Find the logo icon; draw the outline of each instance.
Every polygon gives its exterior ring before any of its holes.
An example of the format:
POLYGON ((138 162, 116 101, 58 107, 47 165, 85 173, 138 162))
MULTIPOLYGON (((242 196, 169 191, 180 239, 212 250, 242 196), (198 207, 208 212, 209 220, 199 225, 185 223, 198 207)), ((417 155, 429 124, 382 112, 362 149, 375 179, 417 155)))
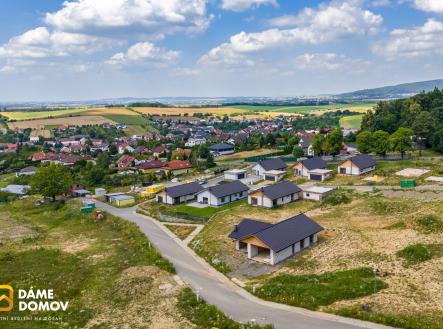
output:
POLYGON ((6 300, 7 306, 0 306, 0 312, 8 312, 12 310, 13 308, 13 288, 9 285, 0 285, 0 305, 4 305, 6 300), (5 295, 3 292, 5 289, 7 292, 5 295))

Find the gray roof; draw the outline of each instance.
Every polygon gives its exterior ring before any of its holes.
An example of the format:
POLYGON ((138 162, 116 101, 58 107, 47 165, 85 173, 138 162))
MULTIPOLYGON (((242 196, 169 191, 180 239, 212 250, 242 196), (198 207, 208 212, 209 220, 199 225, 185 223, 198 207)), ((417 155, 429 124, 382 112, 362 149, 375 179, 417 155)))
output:
POLYGON ((243 219, 237 226, 236 224, 234 229, 229 235, 230 238, 238 240, 254 234, 255 233, 272 226, 274 224, 259 221, 250 219, 243 219))
POLYGON ((244 219, 229 236, 234 239, 239 240, 250 236, 254 236, 270 247, 273 251, 278 252, 310 236, 323 230, 321 226, 304 214, 299 214, 299 215, 292 217, 275 224, 271 224, 247 219, 244 219))
POLYGON ((195 194, 203 190, 203 187, 199 184, 195 182, 191 182, 193 183, 184 184, 166 188, 165 191, 169 196, 173 198, 193 194, 195 194))
POLYGON ((260 188, 260 189, 264 194, 266 196, 272 200, 274 200, 292 194, 301 192, 301 190, 298 186, 293 183, 289 181, 284 181, 279 183, 278 183, 268 186, 260 188))
POLYGON ((216 197, 221 198, 219 197, 223 197, 237 193, 244 192, 249 190, 249 187, 239 181, 232 181, 234 182, 224 183, 216 186, 210 187, 207 190, 216 197))
POLYGON ((369 155, 365 154, 359 154, 348 159, 353 162, 357 167, 361 169, 365 169, 376 165, 376 161, 369 155))
POLYGON ((318 169, 324 169, 327 167, 327 163, 322 159, 319 157, 314 157, 312 158, 299 161, 301 163, 309 170, 318 169))
POLYGON ((224 143, 219 143, 221 144, 216 144, 209 147, 209 150, 214 151, 221 151, 229 149, 229 150, 234 149, 234 146, 230 144, 224 143))
POLYGON ((268 228, 254 234, 254 236, 260 240, 276 252, 278 252, 288 247, 297 242, 323 230, 321 226, 304 214, 300 214, 280 222, 268 228))
POLYGON ((257 163, 260 165, 267 171, 274 170, 285 170, 287 167, 286 163, 282 160, 279 158, 271 158, 273 159, 269 159, 263 160, 257 163))
POLYGON ((21 195, 25 195, 30 190, 30 186, 26 185, 17 185, 11 184, 13 185, 9 185, 4 188, 1 188, 0 190, 11 194, 21 195))
POLYGON ((312 138, 307 136, 303 136, 305 137, 302 137, 300 142, 299 145, 303 148, 308 148, 312 143, 312 138))

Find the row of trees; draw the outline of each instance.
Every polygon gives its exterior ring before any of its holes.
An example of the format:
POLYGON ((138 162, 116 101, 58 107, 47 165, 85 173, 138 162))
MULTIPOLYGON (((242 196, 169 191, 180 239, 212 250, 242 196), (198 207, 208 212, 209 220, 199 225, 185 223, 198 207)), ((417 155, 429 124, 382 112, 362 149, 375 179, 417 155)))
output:
POLYGON ((378 130, 373 133, 369 131, 365 130, 361 132, 357 135, 356 142, 357 149, 362 153, 374 153, 381 156, 385 156, 390 151, 398 151, 403 157, 405 153, 412 150, 413 146, 413 133, 412 129, 400 127, 394 133, 390 134, 387 132, 382 130, 378 130))
POLYGON ((384 102, 380 102, 373 111, 368 112, 363 118, 362 129, 373 133, 377 131, 383 131, 392 134, 400 128, 407 128, 411 130, 414 142, 420 147, 420 150, 426 146, 429 146, 438 151, 443 152, 443 90, 436 89, 428 93, 422 93, 407 99, 384 102))
POLYGON ((337 128, 325 137, 324 135, 320 134, 315 135, 312 142, 312 147, 315 155, 338 155, 342 149, 343 141, 343 137, 342 132, 340 128, 337 128))

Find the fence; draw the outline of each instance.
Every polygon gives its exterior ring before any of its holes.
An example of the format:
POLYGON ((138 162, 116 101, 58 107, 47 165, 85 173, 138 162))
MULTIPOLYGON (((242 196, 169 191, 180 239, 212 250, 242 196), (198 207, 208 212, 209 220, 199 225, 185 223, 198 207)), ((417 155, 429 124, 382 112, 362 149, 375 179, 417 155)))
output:
POLYGON ((286 153, 282 151, 281 152, 277 152, 261 155, 254 156, 245 158, 244 161, 247 162, 256 162, 264 160, 268 158, 274 157, 276 156, 283 155, 286 153))

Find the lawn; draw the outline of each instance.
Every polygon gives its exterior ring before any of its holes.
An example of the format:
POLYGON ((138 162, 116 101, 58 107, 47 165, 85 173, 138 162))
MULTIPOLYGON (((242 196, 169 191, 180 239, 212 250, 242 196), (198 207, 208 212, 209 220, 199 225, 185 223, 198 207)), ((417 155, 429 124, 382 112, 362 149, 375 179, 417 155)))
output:
POLYGON ((56 110, 34 111, 23 111, 5 112, 1 112, 1 115, 8 117, 11 120, 23 121, 24 120, 40 119, 52 117, 56 117, 74 115, 79 115, 86 111, 90 110, 87 108, 82 108, 78 109, 70 109, 56 110))
POLYGON ((341 118, 340 121, 340 126, 343 128, 359 129, 361 126, 363 115, 354 115, 352 116, 346 116, 341 118))
POLYGON ((315 310, 320 306, 330 305, 337 301, 353 299, 373 294, 387 287, 387 284, 380 279, 376 278, 371 268, 359 268, 345 271, 329 272, 317 275, 316 274, 306 275, 278 275, 267 280, 256 290, 255 294, 260 298, 271 301, 305 308, 315 310))
POLYGON ((260 150, 243 151, 228 155, 221 156, 216 158, 216 161, 229 161, 242 159, 250 157, 269 154, 278 152, 281 150, 275 149, 258 149, 260 150))
POLYGON ((234 202, 227 205, 218 207, 209 207, 199 208, 186 205, 180 205, 169 207, 166 210, 167 213, 173 215, 179 213, 185 213, 196 217, 200 217, 208 219, 220 212, 235 208, 236 207, 247 204, 247 200, 242 200, 234 202))

